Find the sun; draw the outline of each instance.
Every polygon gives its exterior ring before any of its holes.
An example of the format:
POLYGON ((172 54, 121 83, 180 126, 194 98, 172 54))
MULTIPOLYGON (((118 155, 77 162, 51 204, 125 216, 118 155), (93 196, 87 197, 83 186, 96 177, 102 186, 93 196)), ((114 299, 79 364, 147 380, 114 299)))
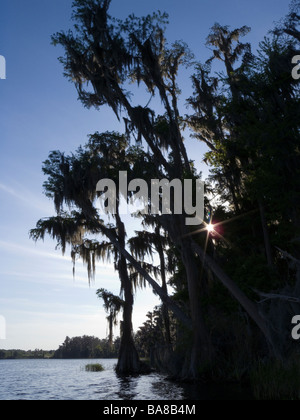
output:
POLYGON ((206 227, 207 232, 209 233, 213 233, 215 231, 214 226, 213 224, 209 223, 206 227))

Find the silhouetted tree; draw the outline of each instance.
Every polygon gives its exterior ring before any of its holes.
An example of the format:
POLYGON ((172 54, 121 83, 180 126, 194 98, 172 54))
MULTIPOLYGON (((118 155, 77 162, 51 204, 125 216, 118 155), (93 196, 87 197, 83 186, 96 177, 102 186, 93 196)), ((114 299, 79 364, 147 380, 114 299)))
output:
POLYGON ((120 297, 113 294, 104 289, 98 289, 96 293, 99 298, 103 300, 104 304, 104 307, 107 313, 109 314, 107 318, 109 327, 109 334, 108 341, 111 348, 113 345, 113 327, 117 325, 117 319, 118 315, 122 308, 124 304, 124 302, 120 297))

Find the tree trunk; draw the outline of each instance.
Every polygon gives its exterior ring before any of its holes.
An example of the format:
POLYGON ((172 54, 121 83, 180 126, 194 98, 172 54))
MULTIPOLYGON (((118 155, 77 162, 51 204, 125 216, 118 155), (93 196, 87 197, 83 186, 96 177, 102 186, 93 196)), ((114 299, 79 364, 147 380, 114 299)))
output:
POLYGON ((133 298, 132 287, 131 282, 128 276, 126 262, 125 258, 121 256, 119 267, 119 272, 122 283, 122 287, 124 292, 123 321, 123 326, 121 335, 121 339, 120 348, 117 367, 116 371, 120 374, 134 374, 139 373, 140 367, 139 357, 135 346, 132 334, 132 320, 133 302, 133 298))
POLYGON ((122 255, 119 262, 119 273, 121 281, 124 294, 123 317, 123 323, 122 328, 120 348, 118 362, 116 371, 120 374, 134 374, 139 373, 140 368, 140 364, 138 354, 134 342, 132 334, 132 324, 133 298, 132 285, 127 272, 127 267, 126 260, 122 255))
MULTIPOLYGON (((167 296, 168 293, 166 278, 166 271, 164 253, 162 245, 160 239, 160 229, 158 226, 156 229, 156 235, 158 235, 158 246, 157 248, 160 260, 160 268, 161 272, 162 288, 167 296)), ((165 338, 168 345, 172 345, 171 344, 170 323, 169 314, 167 305, 164 302, 162 305, 162 311, 165 328, 165 338)))
POLYGON ((263 203, 262 202, 260 198, 258 201, 260 213, 261 221, 263 232, 265 248, 266 256, 269 267, 272 268, 273 266, 272 252, 271 247, 268 229, 266 219, 263 203))
POLYGON ((260 329, 264 336, 270 349, 270 353, 277 359, 282 359, 282 355, 276 344, 276 340, 274 338, 274 333, 271 326, 267 322, 261 315, 258 308, 239 288, 223 271, 213 259, 209 255, 205 254, 201 247, 193 241, 192 248, 195 251, 202 261, 205 269, 211 270, 214 274, 236 299, 260 329))
POLYGON ((189 300, 192 320, 193 334, 193 338, 192 349, 188 363, 184 368, 182 375, 185 379, 194 380, 199 379, 199 367, 206 365, 212 361, 212 346, 204 320, 201 304, 201 283, 199 273, 199 269, 195 259, 194 253, 187 241, 182 248, 182 258, 186 271, 188 284, 189 300))
MULTIPOLYGON (((122 289, 124 294, 123 317, 123 324, 118 362, 116 370, 118 374, 137 374, 140 370, 140 363, 138 354, 133 339, 132 316, 134 299, 133 296, 132 284, 128 274, 126 258, 122 255, 121 255, 119 260, 118 269, 122 289)), ((124 225, 117 213, 116 218, 117 222, 119 243, 125 248, 125 230, 124 225)))
POLYGON ((179 321, 189 329, 191 329, 191 320, 182 310, 168 295, 140 264, 119 242, 112 231, 104 226, 102 223, 98 222, 98 227, 100 231, 104 234, 119 251, 131 264, 145 279, 162 300, 172 311, 179 321))
POLYGON ((109 337, 108 339, 110 350, 112 350, 113 344, 113 315, 111 312, 108 318, 109 324, 109 337))

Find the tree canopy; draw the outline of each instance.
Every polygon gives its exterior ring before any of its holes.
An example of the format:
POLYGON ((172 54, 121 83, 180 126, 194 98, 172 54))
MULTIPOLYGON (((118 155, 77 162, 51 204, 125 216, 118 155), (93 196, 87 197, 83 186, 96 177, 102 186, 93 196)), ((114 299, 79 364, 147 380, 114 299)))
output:
MULTIPOLYGON (((140 337, 148 337, 153 346, 165 346, 166 351, 155 353, 157 359, 178 360, 177 375, 185 379, 199 379, 203 368, 213 364, 236 363, 241 370, 258 358, 284 359, 299 351, 297 344, 290 339, 292 315, 300 311, 298 295, 300 282, 299 181, 300 156, 299 139, 299 82, 292 77, 292 59, 299 50, 299 1, 292 2, 290 14, 278 24, 261 43, 256 55, 252 52, 250 43, 241 41, 251 30, 246 26, 235 29, 215 23, 207 38, 207 45, 212 51, 212 57, 204 63, 198 62, 184 41, 168 44, 165 36, 168 15, 158 12, 140 19, 133 15, 122 21, 109 16, 110 0, 75 0, 73 7, 74 30, 56 33, 51 40, 64 48, 64 56, 60 59, 66 77, 73 83, 84 106, 99 109, 104 105, 110 106, 119 121, 123 116, 124 134, 111 132, 90 134, 88 144, 69 157, 58 151, 51 153, 43 168, 47 180, 44 185, 46 194, 54 201, 57 213, 56 217, 39 221, 31 233, 32 239, 42 239, 46 233, 57 239, 64 253, 67 245, 71 245, 73 261, 79 256, 87 265, 90 278, 95 272, 95 261, 112 257, 119 275, 124 296, 123 315, 130 330, 135 285, 146 281, 161 298, 163 305, 155 328, 147 323, 139 333, 140 337), (119 171, 127 171, 130 180, 135 179, 201 179, 185 147, 184 136, 187 126, 195 142, 203 142, 208 149, 203 159, 211 173, 205 184, 205 218, 198 227, 185 225, 185 214, 156 214, 137 212, 133 215, 143 228, 129 238, 119 211, 119 201, 109 223, 101 218, 95 203, 97 198, 96 185, 100 178, 116 179, 119 171), (178 102, 180 91, 178 72, 184 66, 190 67, 193 93, 187 100, 191 112, 185 115, 178 102), (159 114, 149 100, 148 105, 136 104, 135 95, 128 91, 129 82, 160 98, 163 111, 159 114), (215 59, 223 62, 224 72, 216 74, 211 70, 215 59), (159 266, 148 261, 155 253, 159 256, 159 266), (160 340, 155 344, 153 339, 158 327, 160 340)), ((128 356, 133 350, 122 353, 121 341, 120 359, 122 354, 130 365, 128 356)), ((145 345, 142 352, 149 354, 150 350, 145 345)), ((132 332, 128 336, 132 346, 132 332)))

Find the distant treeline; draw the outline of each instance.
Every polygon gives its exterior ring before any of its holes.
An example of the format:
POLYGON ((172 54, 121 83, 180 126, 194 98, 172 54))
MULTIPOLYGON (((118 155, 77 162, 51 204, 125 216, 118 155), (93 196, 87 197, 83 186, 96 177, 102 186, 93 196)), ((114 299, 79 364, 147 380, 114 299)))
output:
POLYGON ((62 359, 85 358, 117 358, 118 356, 120 339, 116 338, 110 346, 108 339, 102 339, 92 336, 83 336, 81 337, 75 337, 71 338, 67 337, 63 343, 57 350, 51 350, 49 351, 36 349, 28 351, 16 349, 8 350, 0 350, 0 359, 41 359, 48 358, 62 359))
POLYGON ((118 356, 120 339, 116 338, 114 342, 110 345, 108 339, 100 339, 96 337, 92 336, 87 336, 85 335, 81 337, 75 337, 71 338, 67 337, 64 342, 54 353, 54 358, 68 359, 73 358, 117 358, 118 356))
POLYGON ((27 350, 14 349, 10 349, 12 350, 0 350, 0 359, 37 359, 52 358, 56 350, 52 350, 48 351, 38 349, 25 351, 27 350))

